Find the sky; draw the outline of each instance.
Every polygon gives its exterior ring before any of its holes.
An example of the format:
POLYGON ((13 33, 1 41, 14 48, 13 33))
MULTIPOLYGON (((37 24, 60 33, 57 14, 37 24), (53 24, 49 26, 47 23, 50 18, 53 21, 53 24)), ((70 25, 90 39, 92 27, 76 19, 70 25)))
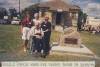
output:
POLYGON ((72 0, 72 4, 73 3, 80 6, 82 10, 90 16, 99 16, 100 18, 100 0, 72 0))
MULTIPOLYGON (((82 10, 90 16, 100 16, 100 0, 62 0, 68 3, 74 4, 80 6, 82 10)), ((18 3, 19 0, 0 0, 0 7, 11 8, 16 8, 18 11, 19 4, 18 6, 19 1, 18 3)), ((38 0, 20 0, 21 2, 21 9, 25 9, 24 8, 29 6, 37 2, 38 0)), ((50 1, 48 0, 40 0, 41 2, 50 1)))

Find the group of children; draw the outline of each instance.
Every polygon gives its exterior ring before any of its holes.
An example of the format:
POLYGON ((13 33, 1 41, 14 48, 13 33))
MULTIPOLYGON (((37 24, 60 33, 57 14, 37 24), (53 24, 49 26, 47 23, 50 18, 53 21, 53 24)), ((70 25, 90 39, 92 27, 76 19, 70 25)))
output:
POLYGON ((28 48, 28 43, 31 37, 32 39, 32 45, 31 48, 32 46, 32 50, 33 54, 34 52, 38 55, 40 55, 40 56, 45 58, 49 53, 50 51, 50 46, 49 42, 50 42, 51 28, 51 23, 49 21, 49 17, 45 17, 44 20, 40 20, 39 15, 40 14, 36 13, 34 14, 34 18, 35 19, 31 20, 29 14, 26 14, 25 18, 23 19, 21 24, 22 28, 22 37, 24 46, 25 46, 24 50, 25 52, 28 48))

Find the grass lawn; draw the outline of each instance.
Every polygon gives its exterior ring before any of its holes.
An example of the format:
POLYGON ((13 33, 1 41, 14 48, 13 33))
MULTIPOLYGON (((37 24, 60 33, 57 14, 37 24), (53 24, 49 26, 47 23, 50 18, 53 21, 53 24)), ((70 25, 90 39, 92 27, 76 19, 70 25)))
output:
POLYGON ((95 35, 88 32, 81 32, 81 35, 83 43, 84 44, 91 50, 98 56, 100 57, 100 33, 95 35))
MULTIPOLYGON (((96 34, 93 34, 89 32, 83 31, 84 32, 80 32, 81 37, 82 41, 82 43, 95 53, 97 55, 100 57, 100 50, 99 52, 100 48, 100 33, 95 35, 96 34)), ((57 37, 61 34, 59 32, 53 31, 51 39, 51 41, 55 41, 53 42, 59 41, 59 37, 57 37)))
MULTIPOLYGON (((12 51, 19 47, 20 45, 21 47, 22 40, 21 39, 21 35, 19 26, 15 25, 0 25, 0 50, 11 51, 12 51)), ((89 48, 96 54, 100 57, 100 50, 99 52, 100 48, 100 34, 97 34, 95 35, 88 32, 80 32, 83 43, 84 44, 89 48)), ((52 35, 51 39, 52 41, 56 41, 59 40, 58 35, 59 37, 59 33, 55 32, 53 32, 52 35)))
POLYGON ((7 25, 0 25, 0 51, 6 51, 6 52, 10 51, 8 52, 13 51, 19 46, 20 46, 21 42, 21 36, 19 35, 21 35, 19 31, 20 31, 19 28, 19 26, 7 25))
MULTIPOLYGON (((0 25, 0 56, 2 56, 2 51, 8 52, 12 52, 17 50, 18 48, 18 47, 22 46, 21 43, 22 45, 21 35, 19 26, 13 25, 0 25)), ((100 48, 100 34, 98 34, 94 35, 88 32, 80 32, 82 38, 83 44, 84 44, 90 49, 97 55, 100 57, 100 50, 99 52, 100 48)), ((85 60, 89 61, 87 60, 94 60, 92 59, 79 57, 71 56, 65 56, 67 55, 60 56, 56 55, 52 55, 52 56, 47 57, 49 58, 43 59, 39 59, 42 60, 51 60, 51 61, 55 60, 70 61, 74 61, 85 60)), ((52 33, 52 35, 51 40, 54 41, 58 40, 59 33, 56 32, 52 33)), ((22 59, 26 60, 24 59, 28 60, 26 59, 31 60, 32 60, 32 57, 28 56, 23 56, 19 58, 17 59, 19 60, 21 59, 24 60, 22 59)), ((0 61, 1 59, 3 57, 0 57, 0 61)), ((6 60, 5 57, 4 59, 6 60)))

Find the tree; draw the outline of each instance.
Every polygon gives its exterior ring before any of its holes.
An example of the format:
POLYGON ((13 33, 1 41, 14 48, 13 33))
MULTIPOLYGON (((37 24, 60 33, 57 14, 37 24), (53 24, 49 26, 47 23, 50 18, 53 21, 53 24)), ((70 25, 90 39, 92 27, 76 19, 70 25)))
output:
POLYGON ((8 14, 7 10, 5 9, 7 8, 0 8, 0 19, 3 19, 5 15, 6 17, 8 14))
POLYGON ((9 12, 12 20, 13 17, 17 17, 17 13, 18 14, 16 9, 14 8, 10 9, 9 8, 9 12))
POLYGON ((21 13, 22 19, 25 15, 27 11, 30 15, 32 19, 34 17, 34 13, 37 13, 39 10, 38 4, 35 5, 29 6, 29 7, 24 9, 24 11, 23 9, 21 13))
POLYGON ((85 24, 87 19, 87 15, 88 16, 85 12, 83 15, 83 23, 85 24))
POLYGON ((82 26, 83 22, 82 23, 83 19, 83 11, 81 9, 78 13, 78 19, 77 26, 77 30, 80 31, 82 30, 82 26))

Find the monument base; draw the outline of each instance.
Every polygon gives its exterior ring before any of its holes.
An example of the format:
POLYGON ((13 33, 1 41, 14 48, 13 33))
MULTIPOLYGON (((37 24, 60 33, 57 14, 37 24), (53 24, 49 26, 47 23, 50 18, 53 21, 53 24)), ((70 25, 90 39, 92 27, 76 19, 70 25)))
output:
POLYGON ((94 56, 94 53, 90 50, 84 45, 81 45, 80 49, 79 47, 75 47, 63 46, 54 46, 51 48, 51 52, 62 53, 66 53, 77 54, 81 55, 94 56))
MULTIPOLYGON (((61 33, 59 37, 59 40, 55 42, 52 42, 52 46, 51 51, 52 53, 56 52, 54 53, 65 53, 76 54, 81 55, 94 56, 94 53, 90 50, 84 45, 82 43, 81 37, 79 32, 77 32, 77 30, 75 28, 71 27, 64 29, 61 33)), ((59 30, 60 31, 60 29, 59 28, 61 27, 58 28, 58 26, 56 31, 59 30)))

